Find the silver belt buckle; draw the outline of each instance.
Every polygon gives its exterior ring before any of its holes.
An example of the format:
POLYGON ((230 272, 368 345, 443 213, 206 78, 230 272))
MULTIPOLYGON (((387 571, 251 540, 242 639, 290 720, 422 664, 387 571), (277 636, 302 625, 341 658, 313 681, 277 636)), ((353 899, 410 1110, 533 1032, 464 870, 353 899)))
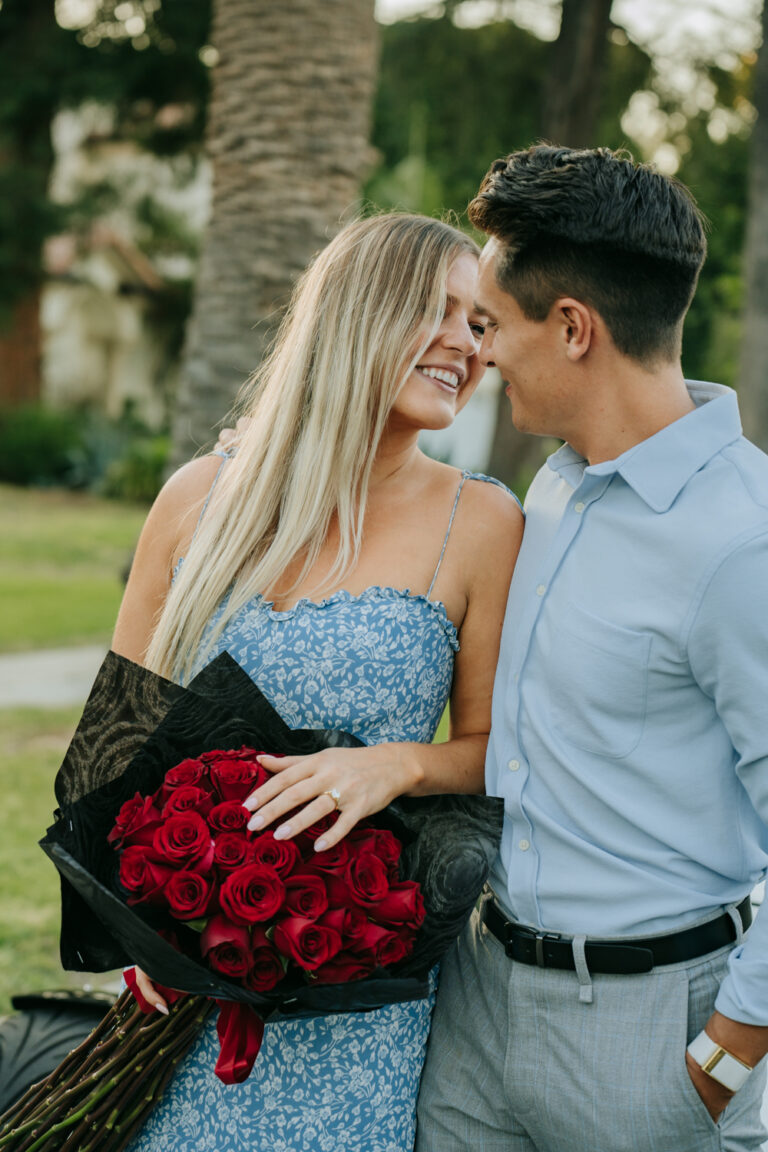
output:
POLYGON ((558 942, 562 940, 562 936, 557 933, 541 933, 537 932, 535 935, 535 957, 537 966, 543 968, 547 966, 544 955, 544 942, 558 942))

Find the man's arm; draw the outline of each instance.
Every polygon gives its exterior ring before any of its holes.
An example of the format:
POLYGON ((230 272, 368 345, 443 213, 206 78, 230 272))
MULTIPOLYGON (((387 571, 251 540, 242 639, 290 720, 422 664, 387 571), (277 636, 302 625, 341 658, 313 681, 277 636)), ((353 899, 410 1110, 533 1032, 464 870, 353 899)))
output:
MULTIPOLYGON (((688 648, 691 667, 703 691, 711 698, 731 740, 736 756, 735 770, 765 828, 763 846, 768 845, 768 601, 768 529, 730 551, 710 579, 689 633, 688 648)), ((716 1003, 716 1010, 704 1028, 711 1039, 751 1068, 768 1052, 768 908, 762 906, 744 944, 734 949, 716 1003)), ((686 1057, 690 1076, 714 1119, 723 1110, 733 1094, 704 1072, 688 1053, 686 1057)), ((734 828, 734 842, 740 842, 739 831, 734 828)))

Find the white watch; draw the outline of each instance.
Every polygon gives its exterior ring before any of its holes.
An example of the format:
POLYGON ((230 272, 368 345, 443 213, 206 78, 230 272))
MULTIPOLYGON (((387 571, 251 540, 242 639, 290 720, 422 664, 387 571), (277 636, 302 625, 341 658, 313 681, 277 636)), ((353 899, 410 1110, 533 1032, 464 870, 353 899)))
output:
POLYGON ((724 1049, 709 1037, 706 1032, 702 1030, 688 1046, 687 1050, 693 1059, 705 1073, 733 1092, 738 1091, 744 1084, 753 1069, 724 1049))

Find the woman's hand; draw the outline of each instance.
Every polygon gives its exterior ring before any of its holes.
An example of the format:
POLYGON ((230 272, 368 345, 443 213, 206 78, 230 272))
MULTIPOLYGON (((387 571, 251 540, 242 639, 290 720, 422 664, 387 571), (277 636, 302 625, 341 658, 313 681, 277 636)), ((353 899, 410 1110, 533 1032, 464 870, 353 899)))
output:
POLYGON ((165 1000, 157 991, 148 975, 141 970, 138 966, 134 966, 135 977, 139 992, 150 1004, 154 1005, 155 1009, 165 1015, 169 1015, 169 1009, 165 1000))
POLYGON ((393 743, 354 749, 328 749, 309 756, 259 756, 259 761, 274 776, 244 800, 244 806, 254 813, 248 824, 248 829, 262 829, 274 823, 287 813, 300 808, 287 822, 277 825, 274 834, 276 839, 289 839, 338 809, 338 817, 332 827, 315 842, 315 851, 322 851, 335 845, 360 821, 384 808, 396 797, 410 790, 419 776, 418 762, 410 753, 410 744, 393 743))

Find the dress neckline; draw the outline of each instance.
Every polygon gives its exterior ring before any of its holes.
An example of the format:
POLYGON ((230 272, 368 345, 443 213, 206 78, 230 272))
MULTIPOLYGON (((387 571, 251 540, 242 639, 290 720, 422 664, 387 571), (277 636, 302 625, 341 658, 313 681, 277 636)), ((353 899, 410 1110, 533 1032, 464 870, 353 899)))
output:
POLYGON ((401 599, 425 604, 435 613, 454 651, 459 651, 458 628, 448 616, 444 602, 429 597, 423 593, 414 593, 408 588, 399 588, 392 586, 369 585, 358 593, 353 593, 342 588, 317 601, 307 597, 301 597, 290 608, 282 609, 275 608, 275 603, 258 594, 242 608, 246 608, 254 603, 275 619, 289 619, 295 617, 301 611, 320 611, 335 604, 352 603, 367 599, 401 599))

